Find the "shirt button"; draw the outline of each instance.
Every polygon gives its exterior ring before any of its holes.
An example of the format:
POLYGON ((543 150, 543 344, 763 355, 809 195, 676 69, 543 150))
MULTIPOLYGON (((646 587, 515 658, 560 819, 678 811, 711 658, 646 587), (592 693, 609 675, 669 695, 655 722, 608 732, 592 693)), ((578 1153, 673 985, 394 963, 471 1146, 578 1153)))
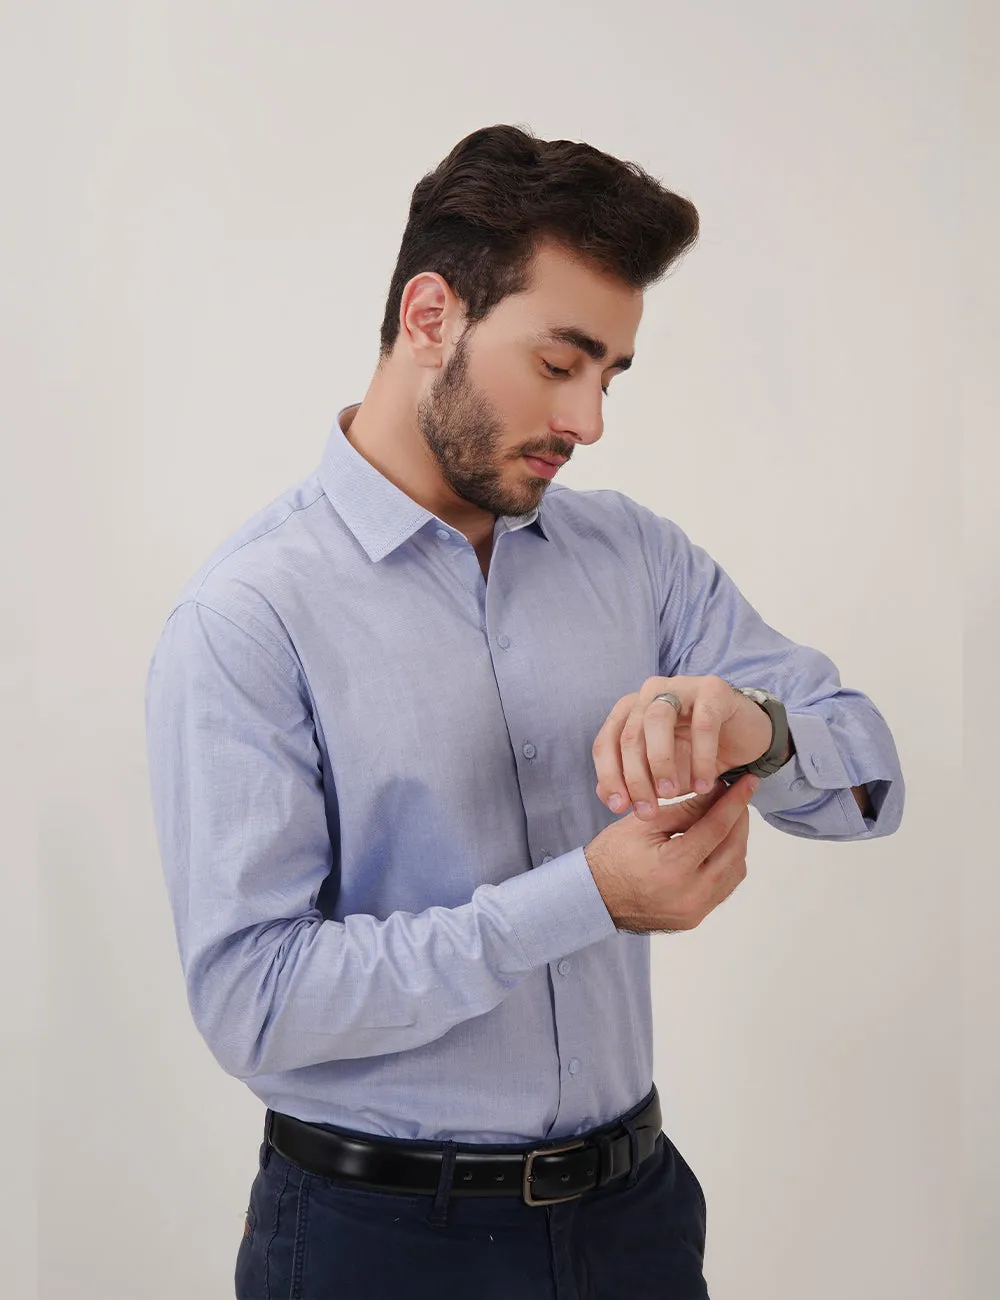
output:
POLYGON ((566 959, 563 959, 559 961, 557 969, 561 975, 567 975, 572 964, 566 959))
POLYGON ((545 854, 541 860, 543 864, 553 860, 553 855, 549 854, 545 854))
POLYGON ((530 743, 526 743, 523 747, 522 752, 525 757, 529 759, 534 758, 537 752, 535 746, 530 743))
POLYGON ((812 754, 810 757, 812 763, 817 773, 821 771, 821 765, 820 760, 818 755, 812 754))
POLYGON ((436 532, 436 536, 443 541, 450 539, 451 535, 446 529, 438 529, 436 532))
POLYGON ((807 785, 807 781, 803 778, 800 777, 795 779, 791 784, 791 789, 796 790, 803 788, 807 785))
POLYGON ((505 649, 509 647, 510 643, 510 637, 506 634, 500 634, 497 638, 497 642, 500 647, 505 649))
POLYGON ((567 1066, 568 1072, 572 1075, 577 1074, 580 1068, 580 1063, 579 1059, 574 1057, 570 1059, 567 1066))

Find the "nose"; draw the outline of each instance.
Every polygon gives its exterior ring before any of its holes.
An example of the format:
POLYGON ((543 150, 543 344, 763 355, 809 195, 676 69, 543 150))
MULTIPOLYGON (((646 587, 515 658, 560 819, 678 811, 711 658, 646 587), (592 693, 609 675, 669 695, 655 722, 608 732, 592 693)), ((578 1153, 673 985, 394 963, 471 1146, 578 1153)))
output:
POLYGON ((580 395, 573 399, 566 398, 566 405, 561 408, 559 416, 553 421, 552 428, 554 432, 561 433, 584 445, 590 445, 597 442, 603 434, 603 414, 601 402, 595 404, 592 398, 580 395))

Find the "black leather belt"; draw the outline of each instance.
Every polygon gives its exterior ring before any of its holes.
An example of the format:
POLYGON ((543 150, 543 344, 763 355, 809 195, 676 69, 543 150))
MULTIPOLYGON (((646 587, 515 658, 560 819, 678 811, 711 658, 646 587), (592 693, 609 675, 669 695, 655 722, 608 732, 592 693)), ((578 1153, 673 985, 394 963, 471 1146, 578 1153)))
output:
MULTIPOLYGON (((451 1195, 477 1196, 520 1195, 527 1205, 546 1205, 571 1200, 627 1174, 631 1167, 630 1135, 620 1119, 581 1134, 531 1147, 456 1143, 451 1195)), ((434 1194, 438 1188, 445 1148, 440 1142, 392 1139, 303 1121, 268 1109, 265 1140, 284 1157, 309 1173, 384 1191, 408 1194, 434 1194)), ((646 1098, 625 1115, 634 1126, 640 1164, 652 1154, 663 1123, 656 1086, 646 1098)))

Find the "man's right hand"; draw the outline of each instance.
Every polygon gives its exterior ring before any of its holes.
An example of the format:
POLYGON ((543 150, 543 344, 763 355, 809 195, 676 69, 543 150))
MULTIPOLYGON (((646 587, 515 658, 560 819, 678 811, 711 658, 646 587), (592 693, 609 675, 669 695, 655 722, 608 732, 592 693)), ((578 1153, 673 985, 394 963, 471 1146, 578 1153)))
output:
POLYGON ((642 821, 631 812, 609 826, 584 846, 584 854, 605 903, 618 928, 638 933, 693 929, 740 884, 746 875, 746 854, 749 832, 748 802, 754 791, 754 779, 745 773, 729 788, 720 780, 706 793, 658 809, 657 816, 642 821))

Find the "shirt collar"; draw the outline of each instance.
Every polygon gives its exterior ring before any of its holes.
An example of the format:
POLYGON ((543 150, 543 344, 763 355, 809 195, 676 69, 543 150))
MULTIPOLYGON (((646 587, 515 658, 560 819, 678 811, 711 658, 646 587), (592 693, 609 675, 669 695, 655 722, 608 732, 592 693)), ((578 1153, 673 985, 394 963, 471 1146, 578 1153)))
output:
MULTIPOLYGON (((318 471, 319 481, 331 503, 371 559, 378 562, 437 516, 407 495, 364 458, 344 434, 344 416, 361 404, 355 403, 341 408, 327 442, 318 471)), ((503 530, 512 531, 534 524, 541 535, 548 538, 537 507, 524 515, 501 517, 503 530)), ((454 527, 438 520, 444 527, 454 527)))

